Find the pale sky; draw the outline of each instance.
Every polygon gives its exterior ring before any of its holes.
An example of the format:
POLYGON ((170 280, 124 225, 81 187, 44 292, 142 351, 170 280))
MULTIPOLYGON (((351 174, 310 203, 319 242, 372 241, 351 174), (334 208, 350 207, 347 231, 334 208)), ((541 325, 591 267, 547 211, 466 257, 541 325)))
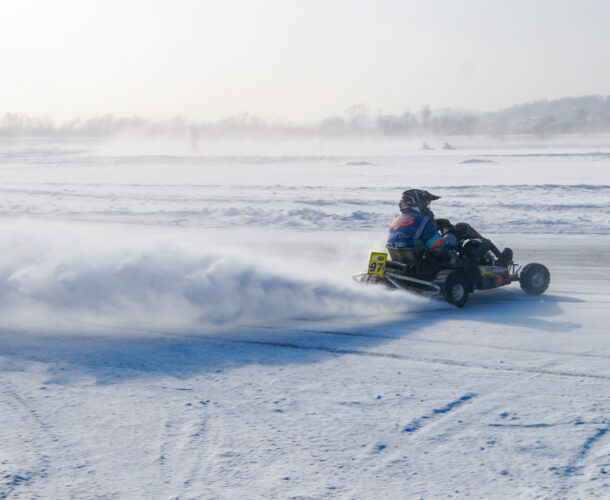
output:
POLYGON ((610 93, 610 0, 110 0, 0 0, 0 115, 8 112, 47 116, 59 120, 109 113, 124 116, 138 115, 158 119, 180 115, 193 120, 215 120, 247 111, 266 118, 305 122, 342 114, 350 104, 367 104, 373 112, 397 113, 419 110, 423 105, 491 110, 536 99, 610 93))

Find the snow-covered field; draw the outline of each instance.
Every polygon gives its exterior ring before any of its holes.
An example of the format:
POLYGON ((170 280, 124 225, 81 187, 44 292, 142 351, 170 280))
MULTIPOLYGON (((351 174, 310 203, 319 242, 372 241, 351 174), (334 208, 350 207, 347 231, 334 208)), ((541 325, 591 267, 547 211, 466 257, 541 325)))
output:
POLYGON ((610 140, 608 136, 572 136, 543 141, 532 137, 455 139, 456 150, 419 151, 420 143, 385 142, 231 143, 200 144, 199 153, 188 152, 184 144, 75 141, 16 140, 0 142, 0 498, 180 498, 610 498, 610 140), (370 250, 383 249, 386 227, 395 214, 401 191, 419 186, 443 197, 434 206, 436 215, 470 223, 501 246, 512 246, 517 262, 541 261, 551 269, 552 285, 543 297, 524 296, 518 286, 475 294, 462 311, 436 301, 355 286, 350 274, 364 270, 370 250))

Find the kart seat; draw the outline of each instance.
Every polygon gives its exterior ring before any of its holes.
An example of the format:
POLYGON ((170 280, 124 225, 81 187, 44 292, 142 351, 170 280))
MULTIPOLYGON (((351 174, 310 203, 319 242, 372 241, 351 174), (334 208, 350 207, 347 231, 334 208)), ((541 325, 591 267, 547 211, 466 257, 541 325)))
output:
POLYGON ((422 265, 424 258, 427 248, 396 248, 386 244, 386 247, 392 260, 405 264, 411 264, 422 265))

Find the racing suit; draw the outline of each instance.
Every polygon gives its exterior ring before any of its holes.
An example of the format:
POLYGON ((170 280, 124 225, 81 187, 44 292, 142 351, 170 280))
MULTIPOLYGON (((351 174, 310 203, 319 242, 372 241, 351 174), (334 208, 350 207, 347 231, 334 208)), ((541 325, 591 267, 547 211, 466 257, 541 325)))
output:
POLYGON ((449 241, 446 243, 435 226, 433 219, 414 210, 407 209, 402 214, 395 218, 390 226, 387 242, 389 246, 396 248, 427 248, 431 249, 448 247, 449 241))

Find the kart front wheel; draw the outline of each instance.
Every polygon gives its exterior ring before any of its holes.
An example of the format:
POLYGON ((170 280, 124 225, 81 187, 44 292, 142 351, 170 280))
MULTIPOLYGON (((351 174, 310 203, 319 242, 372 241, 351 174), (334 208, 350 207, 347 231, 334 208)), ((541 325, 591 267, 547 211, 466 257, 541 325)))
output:
POLYGON ((546 291, 550 283, 550 272, 544 265, 536 263, 531 263, 524 267, 520 274, 519 280, 522 290, 531 295, 540 295, 546 291))
POLYGON ((439 275, 435 281, 441 288, 444 297, 447 302, 459 308, 463 307, 467 302, 470 290, 470 284, 462 274, 456 271, 452 271, 448 273, 439 273, 439 275))

